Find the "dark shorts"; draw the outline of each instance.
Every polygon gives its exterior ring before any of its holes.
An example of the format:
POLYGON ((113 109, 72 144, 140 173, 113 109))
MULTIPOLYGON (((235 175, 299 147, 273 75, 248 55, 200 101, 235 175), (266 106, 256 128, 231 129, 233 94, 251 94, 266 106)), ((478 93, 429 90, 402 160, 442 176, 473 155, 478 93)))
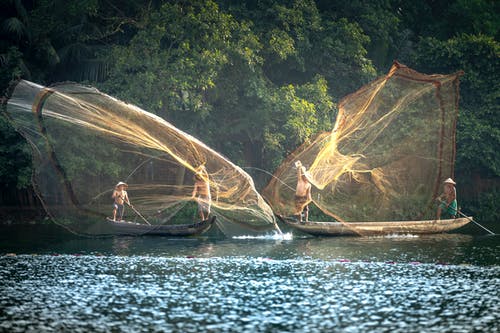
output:
POLYGON ((124 205, 116 203, 114 203, 113 206, 113 208, 117 210, 117 215, 121 218, 123 215, 124 205))
POLYGON ((294 200, 295 202, 296 213, 297 212, 307 212, 309 211, 308 204, 307 206, 308 201, 307 196, 298 196, 296 195, 294 200))

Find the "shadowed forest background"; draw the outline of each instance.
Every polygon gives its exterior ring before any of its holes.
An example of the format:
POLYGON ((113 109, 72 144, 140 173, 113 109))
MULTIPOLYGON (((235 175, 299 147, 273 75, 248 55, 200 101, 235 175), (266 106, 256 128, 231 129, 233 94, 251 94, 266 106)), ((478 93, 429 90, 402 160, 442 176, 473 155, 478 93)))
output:
MULTIPOLYGON (((73 81, 97 87, 104 92, 156 114, 203 141, 245 169, 254 177, 258 188, 264 186, 269 177, 261 169, 272 172, 289 153, 319 132, 333 128, 340 99, 378 76, 386 74, 394 59, 422 73, 450 73, 463 70, 457 138, 456 178, 460 205, 480 221, 500 221, 500 211, 496 206, 500 200, 500 109, 500 46, 499 42, 500 2, 492 0, 374 0, 360 1, 314 0, 188 1, 85 0, 75 1, 51 0, 5 0, 0 3, 0 89, 7 94, 10 80, 21 78, 45 85, 63 81, 73 81)), ((0 205, 3 215, 19 210, 38 212, 42 210, 31 189, 31 160, 29 145, 0 116, 0 205)), ((91 169, 94 161, 82 160, 82 164, 91 169)))

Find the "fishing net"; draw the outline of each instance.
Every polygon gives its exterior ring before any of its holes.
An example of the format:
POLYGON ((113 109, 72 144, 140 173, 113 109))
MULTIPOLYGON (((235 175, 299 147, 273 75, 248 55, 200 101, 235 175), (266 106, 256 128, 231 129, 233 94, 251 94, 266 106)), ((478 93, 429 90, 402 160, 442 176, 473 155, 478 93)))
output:
POLYGON ((113 201, 111 197, 117 183, 121 181, 128 183, 127 192, 133 207, 126 206, 123 219, 152 225, 185 224, 199 220, 197 201, 204 205, 210 205, 212 215, 217 216, 217 222, 222 229, 241 230, 268 230, 275 225, 274 217, 271 209, 256 191, 251 177, 241 169, 195 138, 181 131, 159 117, 106 95, 93 88, 71 83, 59 84, 49 88, 26 81, 20 81, 15 85, 6 107, 6 113, 12 124, 31 144, 33 155, 33 185, 47 212, 55 221, 75 232, 83 234, 101 234, 109 232, 106 218, 113 216, 113 201), (193 189, 197 179, 209 185, 210 198, 206 192, 202 199, 193 189))
POLYGON ((373 81, 341 101, 335 126, 331 132, 319 134, 312 142, 303 144, 282 163, 263 193, 277 214, 288 216, 295 214, 294 198, 297 181, 297 171, 294 163, 299 160, 308 168, 312 185, 312 202, 327 214, 341 222, 366 221, 399 221, 435 217, 435 199, 441 189, 443 180, 453 176, 455 155, 455 131, 458 112, 459 84, 460 73, 449 75, 424 75, 395 62, 388 74, 373 81))

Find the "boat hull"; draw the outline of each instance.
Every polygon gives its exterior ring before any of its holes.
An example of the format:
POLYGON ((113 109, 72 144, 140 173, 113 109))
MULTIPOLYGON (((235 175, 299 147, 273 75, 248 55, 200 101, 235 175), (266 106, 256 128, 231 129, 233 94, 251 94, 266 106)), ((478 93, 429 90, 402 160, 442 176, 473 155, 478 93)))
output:
POLYGON ((136 236, 143 235, 166 236, 191 236, 201 234, 209 230, 215 221, 216 217, 213 216, 206 220, 191 224, 173 225, 149 225, 138 223, 125 221, 121 222, 113 221, 108 218, 106 222, 110 229, 110 233, 114 235, 131 235, 136 236))
POLYGON ((311 222, 301 223, 287 218, 279 217, 279 219, 288 225, 296 229, 309 234, 319 236, 364 236, 402 234, 430 234, 441 233, 457 229, 469 223, 473 218, 462 218, 443 220, 404 221, 378 222, 350 222, 346 223, 336 222, 311 222))

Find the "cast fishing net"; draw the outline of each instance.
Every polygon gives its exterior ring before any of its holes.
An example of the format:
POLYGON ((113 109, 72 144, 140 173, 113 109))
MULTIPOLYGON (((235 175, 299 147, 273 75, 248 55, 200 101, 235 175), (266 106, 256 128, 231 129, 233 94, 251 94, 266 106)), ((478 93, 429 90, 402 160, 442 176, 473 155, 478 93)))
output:
POLYGON ((388 74, 373 81, 341 101, 335 126, 331 132, 319 134, 312 142, 303 144, 282 163, 263 192, 275 212, 284 216, 296 215, 294 204, 295 189, 297 182, 297 172, 294 164, 298 159, 307 167, 313 184, 312 201, 325 213, 342 222, 367 221, 392 221, 411 220, 435 217, 435 200, 445 178, 453 177, 455 154, 455 132, 458 108, 459 73, 448 75, 424 75, 395 62, 388 74))
POLYGON ((12 124, 31 144, 33 155, 33 185, 47 212, 55 221, 78 233, 85 234, 106 234, 106 217, 112 216, 113 204, 112 194, 116 184, 121 180, 128 184, 127 191, 135 211, 126 205, 124 219, 143 223, 147 221, 153 225, 187 223, 199 220, 196 201, 192 194, 196 174, 209 183, 211 195, 211 210, 223 230, 235 225, 258 231, 272 228, 275 223, 272 211, 256 191, 251 177, 241 169, 195 138, 181 131, 159 117, 106 95, 93 88, 71 83, 60 84, 49 88, 26 81, 21 81, 16 84, 6 107, 6 113, 12 124))

